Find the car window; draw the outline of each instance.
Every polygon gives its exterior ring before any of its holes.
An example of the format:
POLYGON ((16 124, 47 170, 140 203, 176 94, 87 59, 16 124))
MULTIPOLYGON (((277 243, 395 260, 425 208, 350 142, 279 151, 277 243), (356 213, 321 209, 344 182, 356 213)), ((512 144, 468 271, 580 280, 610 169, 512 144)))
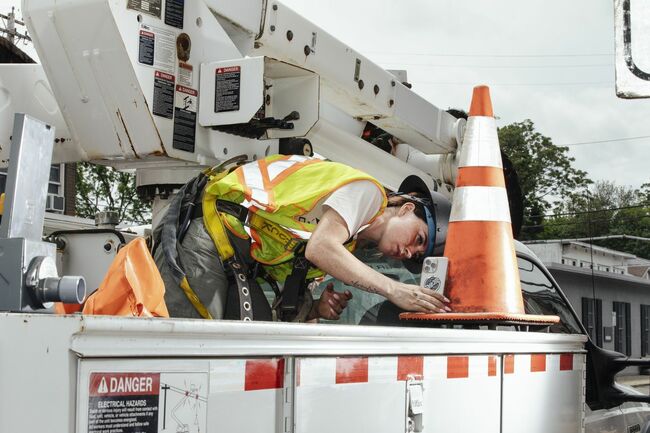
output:
MULTIPOLYGON (((581 333, 580 328, 567 304, 551 281, 536 264, 526 258, 518 258, 518 262, 523 296, 526 313, 537 314, 558 315, 561 319, 560 323, 549 328, 548 331, 556 333, 581 333)), ((333 278, 328 277, 319 286, 314 294, 314 298, 318 298, 326 286, 330 283, 334 285, 334 290, 341 292, 348 290, 354 295, 338 321, 323 321, 324 323, 345 324, 379 324, 400 325, 396 314, 400 312, 380 295, 369 293, 353 287, 348 286, 333 278)), ((358 250, 354 253, 357 258, 373 269, 393 279, 409 284, 419 284, 420 275, 409 272, 400 261, 382 256, 376 249, 363 248, 358 250)))
POLYGON ((553 333, 583 333, 567 303, 560 294, 558 290, 537 264, 525 258, 518 257, 518 264, 525 310, 527 314, 546 315, 556 315, 560 317, 560 323, 550 326, 549 331, 553 333))

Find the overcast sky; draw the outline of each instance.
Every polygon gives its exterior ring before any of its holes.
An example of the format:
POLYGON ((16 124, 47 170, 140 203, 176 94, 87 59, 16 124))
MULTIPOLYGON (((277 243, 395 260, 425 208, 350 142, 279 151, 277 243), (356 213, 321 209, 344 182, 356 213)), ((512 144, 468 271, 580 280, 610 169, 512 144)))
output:
MULTIPOLYGON (((613 0, 304 0, 283 0, 286 4, 355 49, 386 68, 407 69, 413 89, 438 107, 468 108, 473 84, 490 84, 495 113, 500 125, 531 118, 541 133, 551 137, 556 144, 569 144, 650 135, 650 100, 622 100, 615 97, 613 0)), ((619 184, 637 187, 650 180, 649 162, 650 139, 571 146, 571 155, 576 158, 575 166, 588 172, 593 180, 613 180, 619 184)), ((5 11, 14 1, 0 0, 0 11, 5 11)))

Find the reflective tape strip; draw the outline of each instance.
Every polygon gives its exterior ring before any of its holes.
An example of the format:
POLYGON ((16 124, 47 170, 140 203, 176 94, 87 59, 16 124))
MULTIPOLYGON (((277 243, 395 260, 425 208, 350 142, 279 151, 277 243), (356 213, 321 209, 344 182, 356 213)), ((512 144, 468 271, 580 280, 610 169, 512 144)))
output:
MULTIPOLYGON (((551 375, 556 377, 584 369, 584 355, 571 353, 537 353, 533 354, 497 354, 489 355, 461 354, 449 356, 441 355, 366 356, 358 357, 295 357, 295 386, 305 387, 359 384, 366 383, 392 383, 404 381, 412 378, 433 381, 438 385, 446 383, 477 379, 483 384, 494 383, 486 381, 498 381, 502 371, 507 376, 551 375)), ((286 365, 285 358, 234 359, 219 359, 210 362, 210 394, 238 391, 254 391, 280 389, 284 386, 286 365)))
POLYGON ((244 391, 252 391, 270 389, 279 389, 284 387, 284 378, 285 360, 281 358, 277 359, 247 360, 245 367, 245 380, 244 391))
POLYGON ((342 358, 337 358, 336 363, 336 373, 335 378, 336 384, 357 383, 364 383, 368 382, 368 357, 346 357, 342 358))
POLYGON ((480 221, 511 222, 507 194, 505 188, 497 187, 485 187, 475 186, 473 187, 462 187, 458 188, 454 191, 453 204, 449 222, 480 221))
POLYGON ((270 181, 273 182, 277 176, 279 176, 281 173, 290 168, 297 163, 297 161, 287 160, 280 160, 272 162, 268 165, 268 172, 270 181))
POLYGON ((467 123, 466 130, 461 148, 458 167, 477 166, 497 167, 502 169, 502 162, 497 132, 496 119, 491 117, 470 117, 467 123))
POLYGON ((242 166, 241 168, 243 172, 246 184, 249 188, 254 189, 264 189, 264 185, 263 178, 261 171, 257 162, 253 162, 242 166))
POLYGON ((311 238, 312 233, 310 232, 285 227, 286 230, 294 234, 300 238, 303 239, 307 240, 311 238))
POLYGON ((289 159, 290 161, 301 162, 303 162, 312 159, 312 158, 304 156, 298 155, 292 155, 289 159))
POLYGON ((269 196, 267 192, 259 189, 251 188, 251 198, 254 203, 259 207, 264 210, 266 210, 266 208, 269 204, 269 196))

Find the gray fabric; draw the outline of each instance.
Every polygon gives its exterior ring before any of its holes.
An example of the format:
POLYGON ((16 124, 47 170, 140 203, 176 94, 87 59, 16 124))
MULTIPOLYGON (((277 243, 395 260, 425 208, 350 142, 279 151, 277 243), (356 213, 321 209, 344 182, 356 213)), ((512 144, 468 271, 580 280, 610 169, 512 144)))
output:
MULTIPOLYGON (((225 305, 229 282, 213 242, 205 229, 201 217, 192 221, 184 238, 178 249, 178 262, 185 272, 190 286, 215 319, 223 318, 225 305)), ((202 318, 180 288, 175 283, 170 270, 165 263, 161 248, 155 249, 154 259, 161 273, 166 288, 165 299, 171 317, 202 318)))

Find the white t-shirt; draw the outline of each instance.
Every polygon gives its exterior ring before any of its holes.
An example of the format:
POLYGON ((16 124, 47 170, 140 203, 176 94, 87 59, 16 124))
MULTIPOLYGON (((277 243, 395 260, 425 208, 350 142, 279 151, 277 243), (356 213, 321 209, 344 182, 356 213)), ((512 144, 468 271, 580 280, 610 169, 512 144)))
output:
POLYGON ((325 211, 330 208, 337 212, 343 219, 347 226, 349 237, 355 237, 359 232, 379 211, 383 202, 383 194, 374 182, 366 180, 360 180, 348 184, 341 187, 319 201, 312 211, 299 218, 299 220, 308 223, 317 224, 325 211))

